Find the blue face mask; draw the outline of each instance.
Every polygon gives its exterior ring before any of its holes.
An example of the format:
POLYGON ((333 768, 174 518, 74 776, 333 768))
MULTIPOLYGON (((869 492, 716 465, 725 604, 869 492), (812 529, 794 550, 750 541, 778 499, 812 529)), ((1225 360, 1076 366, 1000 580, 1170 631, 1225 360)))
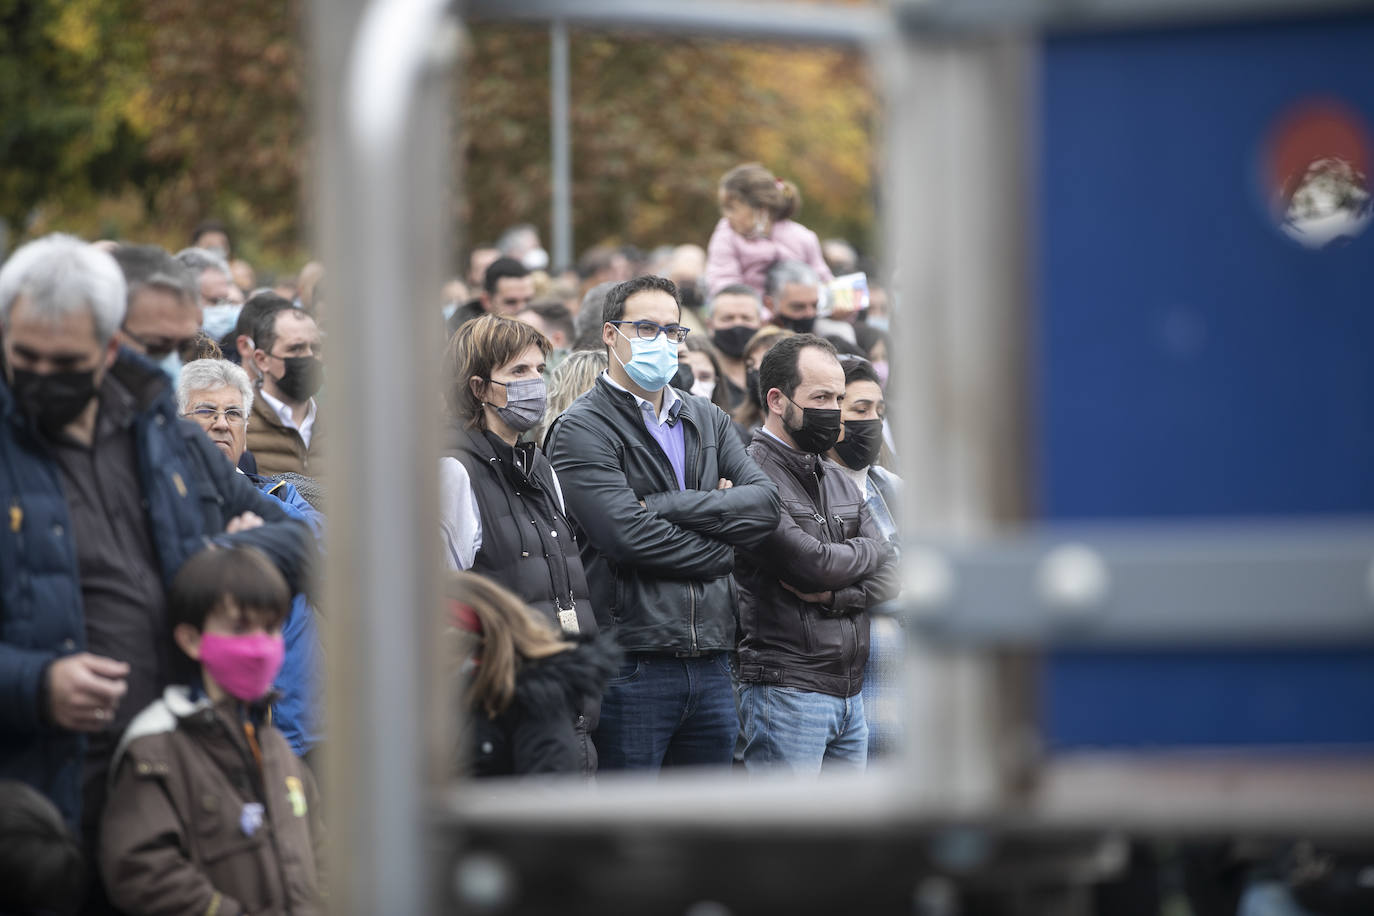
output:
POLYGON ((235 327, 242 308, 242 304, 224 304, 207 306, 202 308, 202 329, 208 337, 216 341, 220 340, 235 327))
POLYGON ((179 384, 179 378, 183 363, 179 353, 174 349, 158 362, 158 366, 162 371, 168 375, 171 381, 174 392, 179 384))
POLYGON ((631 342, 632 360, 626 364, 613 349, 612 352, 621 363, 630 379, 643 390, 651 392, 664 388, 675 376, 678 370, 677 344, 669 340, 666 335, 661 333, 652 340, 630 338, 616 327, 616 332, 631 342))

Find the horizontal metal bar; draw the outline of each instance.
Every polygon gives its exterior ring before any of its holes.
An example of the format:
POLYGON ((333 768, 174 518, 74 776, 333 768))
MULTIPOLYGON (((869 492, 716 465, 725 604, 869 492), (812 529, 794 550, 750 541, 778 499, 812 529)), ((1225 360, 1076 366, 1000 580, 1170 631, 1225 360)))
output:
POLYGON ((964 545, 913 545, 904 551, 910 618, 923 634, 938 642, 967 645, 1102 646, 1289 646, 1374 643, 1374 525, 1313 523, 1306 525, 1155 525, 1130 529, 1091 527, 1059 528, 964 545))
POLYGON ((1014 30, 1070 30, 1181 26, 1261 18, 1329 15, 1374 10, 1374 0, 1077 0, 1071 3, 1049 0, 897 0, 890 9, 803 3, 694 3, 647 0, 468 0, 462 8, 467 21, 544 23, 560 20, 572 26, 726 37, 864 45, 899 30, 936 35, 1014 30))
POLYGON ((1374 8, 1370 0, 1072 0, 908 0, 896 3, 895 10, 903 27, 915 31, 938 33, 1022 29, 1052 31, 1184 26, 1267 18, 1306 17, 1356 12, 1374 8))
POLYGON ((1015 805, 960 805, 947 798, 913 795, 908 774, 896 765, 873 765, 865 774, 836 776, 820 781, 748 778, 736 773, 599 774, 595 786, 563 779, 540 783, 493 781, 444 794, 432 805, 438 821, 480 831, 626 834, 641 836, 660 831, 666 836, 715 831, 785 835, 819 831, 837 842, 850 832, 912 832, 966 822, 1017 832, 1120 830, 1139 834, 1179 836, 1229 832, 1252 835, 1369 835, 1374 815, 1374 757, 1366 753, 1191 752, 1071 755, 1047 759, 1037 786, 1015 805))
POLYGON ((891 18, 884 9, 827 4, 690 2, 666 2, 659 0, 470 0, 461 7, 464 19, 471 22, 545 23, 559 19, 570 26, 709 36, 865 45, 890 32, 891 18))

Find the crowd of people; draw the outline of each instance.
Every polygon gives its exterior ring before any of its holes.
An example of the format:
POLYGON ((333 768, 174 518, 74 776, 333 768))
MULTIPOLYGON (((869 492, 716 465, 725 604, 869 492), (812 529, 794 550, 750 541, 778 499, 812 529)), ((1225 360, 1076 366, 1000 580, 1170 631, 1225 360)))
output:
MULTIPOLYGON (((863 268, 845 242, 822 242, 797 220, 800 192, 759 164, 731 169, 719 182, 721 218, 703 247, 591 248, 570 271, 554 271, 533 227, 522 225, 471 251, 466 274, 445 284, 435 322, 446 330, 437 554, 449 568, 440 616, 449 638, 453 701, 467 710, 455 767, 477 777, 699 766, 807 774, 861 766, 895 746, 898 647, 896 489, 886 417, 887 301, 870 267, 867 308, 831 303, 830 281, 863 268)), ((320 912, 324 816, 315 782, 324 729, 322 671, 326 656, 313 573, 325 559, 330 445, 318 411, 327 391, 325 267, 312 261, 289 281, 265 283, 233 252, 227 227, 209 221, 175 255, 156 246, 51 235, 23 244, 0 265, 0 747, 0 910, 7 912, 320 912)))

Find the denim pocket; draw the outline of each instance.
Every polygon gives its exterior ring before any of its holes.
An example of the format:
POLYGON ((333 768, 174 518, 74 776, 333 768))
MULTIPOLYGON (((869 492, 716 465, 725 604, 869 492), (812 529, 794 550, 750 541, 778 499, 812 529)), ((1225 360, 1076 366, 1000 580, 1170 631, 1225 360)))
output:
POLYGON ((643 661, 642 657, 626 658, 619 667, 616 674, 607 681, 608 686, 628 684, 640 678, 643 661))
POLYGON ((713 663, 725 676, 733 681, 734 677, 731 661, 731 653, 727 652, 721 652, 714 655, 713 659, 713 663))

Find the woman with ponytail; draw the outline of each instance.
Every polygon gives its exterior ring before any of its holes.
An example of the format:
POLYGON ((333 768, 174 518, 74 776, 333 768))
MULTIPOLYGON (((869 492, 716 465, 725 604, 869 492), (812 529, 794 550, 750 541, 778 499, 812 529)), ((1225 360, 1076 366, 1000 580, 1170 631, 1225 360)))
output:
POLYGON ((706 275, 708 298, 724 287, 736 283, 748 284, 763 295, 768 266, 777 260, 796 260, 810 265, 820 276, 822 283, 829 283, 833 276, 823 257, 818 236, 795 220, 801 205, 800 193, 794 183, 777 178, 760 163, 746 163, 732 169, 722 177, 718 190, 722 217, 717 224, 709 242, 706 275))

